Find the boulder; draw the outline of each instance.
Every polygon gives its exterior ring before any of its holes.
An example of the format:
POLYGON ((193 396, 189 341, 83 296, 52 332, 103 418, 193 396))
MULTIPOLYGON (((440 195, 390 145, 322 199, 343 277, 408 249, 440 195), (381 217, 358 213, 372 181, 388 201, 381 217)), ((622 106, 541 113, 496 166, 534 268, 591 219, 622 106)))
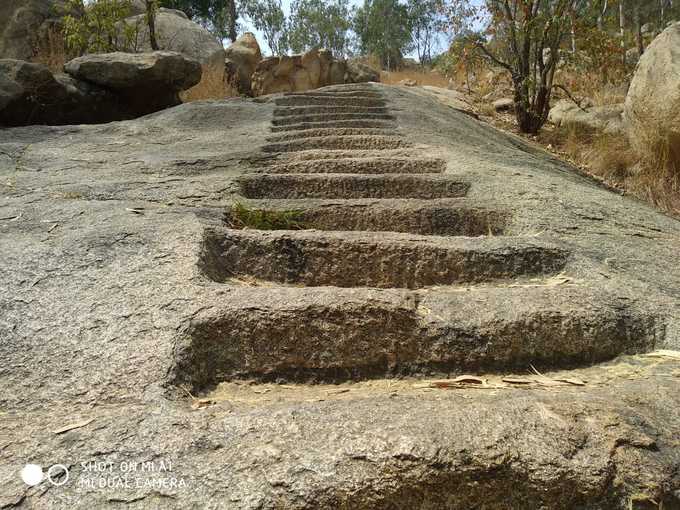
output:
POLYGON ((228 75, 236 84, 240 93, 250 93, 252 76, 258 64, 262 59, 261 51, 258 43, 254 35, 248 32, 242 35, 232 44, 225 50, 226 58, 225 62, 228 75))
POLYGON ((64 12, 64 0, 0 0, 0 58, 27 60, 31 58, 34 54, 36 43, 36 37, 42 25, 48 20, 58 16, 64 12))
POLYGON ((334 85, 341 84, 345 83, 346 79, 347 71, 347 65, 346 61, 342 60, 332 61, 330 66, 329 77, 329 85, 334 85))
POLYGON ((5 59, 0 61, 0 126, 16 126, 36 124, 49 125, 78 124, 104 122, 131 117, 130 113, 121 107, 119 99, 109 90, 78 80, 64 74, 53 75, 45 65, 17 60, 5 59))
POLYGON ((122 99, 128 109, 138 116, 150 113, 180 104, 179 93, 197 84, 201 80, 202 68, 198 62, 175 52, 158 51, 149 53, 135 54, 118 52, 103 54, 91 54, 76 58, 64 65, 65 71, 76 79, 88 82, 116 92, 122 99))
POLYGON ((130 6, 130 16, 138 15, 146 13, 146 4, 145 0, 132 0, 130 6))
POLYGON ((676 23, 665 30, 653 40, 640 59, 629 88, 625 103, 624 118, 625 128, 632 145, 640 154, 644 154, 658 144, 668 145, 671 159, 676 165, 680 165, 680 23, 676 23))
POLYGON ((514 100, 510 98, 502 98, 495 100, 492 104, 495 111, 499 112, 514 111, 514 100))
POLYGON ((351 59, 347 61, 347 76, 346 83, 380 82, 380 72, 365 64, 355 59, 351 59))
POLYGON ((113 89, 127 89, 148 86, 166 86, 178 91, 185 90, 197 84, 200 80, 202 71, 199 63, 176 52, 162 51, 135 54, 119 52, 100 54, 89 54, 73 59, 64 66, 65 71, 76 78, 90 82, 113 89))
POLYGON ((345 83, 347 72, 346 64, 342 61, 335 61, 330 51, 324 49, 320 50, 315 49, 302 54, 289 56, 271 57, 263 60, 257 65, 256 70, 252 77, 252 93, 256 96, 280 92, 305 91, 329 85, 345 83))
POLYGON ((581 130, 601 132, 608 134, 617 135, 623 132, 622 114, 623 112, 623 104, 619 104, 600 106, 588 106, 580 107, 570 100, 561 100, 550 110, 548 120, 557 126, 567 127, 581 130))
MULTIPOLYGON (((177 10, 161 8, 157 14, 155 22, 156 37, 160 50, 178 52, 206 66, 213 67, 219 70, 224 69, 225 61, 225 51, 220 41, 205 29, 187 18, 186 14, 177 10)), ((145 18, 145 13, 126 18, 125 23, 134 26, 137 34, 133 42, 132 50, 148 52, 152 51, 149 39, 149 30, 145 18)))

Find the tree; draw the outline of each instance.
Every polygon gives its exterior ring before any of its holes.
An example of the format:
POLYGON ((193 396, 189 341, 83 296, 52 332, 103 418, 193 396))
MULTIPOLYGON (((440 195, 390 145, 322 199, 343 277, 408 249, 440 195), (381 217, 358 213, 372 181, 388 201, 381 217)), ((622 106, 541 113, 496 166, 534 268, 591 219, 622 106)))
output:
POLYGON ((418 59, 421 63, 431 63, 433 55, 433 49, 437 36, 443 30, 445 22, 443 17, 444 7, 444 0, 408 0, 408 14, 410 22, 412 42, 413 47, 416 51, 418 59))
POLYGON ((575 17, 579 10, 581 0, 486 0, 486 8, 490 16, 490 21, 488 33, 496 49, 488 41, 478 40, 477 46, 491 62, 506 69, 510 74, 513 82, 515 110, 519 129, 523 132, 534 134, 538 132, 547 120, 552 92, 556 86, 553 82, 557 64, 560 58, 560 47, 566 35, 570 33, 572 24, 571 12, 575 17))
POLYGON ((145 13, 146 22, 148 26, 149 30, 149 39, 151 48, 155 51, 159 50, 159 47, 156 36, 155 25, 156 14, 158 9, 158 4, 157 0, 145 0, 146 14, 145 13))
POLYGON ((244 7, 244 11, 253 24, 256 29, 261 31, 271 51, 275 55, 282 55, 286 53, 288 49, 288 28, 285 16, 282 7, 281 0, 245 0, 244 7))
POLYGON ((167 7, 180 10, 186 13, 189 18, 198 22, 216 36, 221 39, 228 38, 235 42, 238 34, 238 25, 239 9, 237 4, 237 0, 161 0, 162 4, 167 7))
POLYGON ((354 19, 354 30, 358 38, 359 48, 363 54, 375 54, 380 58, 381 64, 389 70, 398 66, 404 53, 410 49, 411 41, 411 28, 408 7, 397 0, 364 0, 364 5, 357 9, 354 19))
POLYGON ((289 40, 291 50, 299 53, 314 48, 325 48, 331 50, 336 56, 344 56, 349 53, 351 20, 348 0, 294 0, 291 6, 291 13, 289 25, 289 40))
POLYGON ((131 13, 131 0, 98 0, 85 4, 84 0, 69 0, 66 6, 68 12, 79 13, 78 17, 69 14, 64 17, 64 35, 67 48, 74 54, 111 52, 130 50, 136 35, 134 26, 125 24, 120 28, 119 23, 131 13))

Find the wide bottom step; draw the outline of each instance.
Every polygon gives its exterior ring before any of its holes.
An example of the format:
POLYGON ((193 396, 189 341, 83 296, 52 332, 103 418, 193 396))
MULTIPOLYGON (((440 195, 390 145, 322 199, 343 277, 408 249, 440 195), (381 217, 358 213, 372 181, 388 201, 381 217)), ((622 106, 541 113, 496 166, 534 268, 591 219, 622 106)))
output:
POLYGON ((629 302, 606 293, 577 287, 492 288, 467 291, 405 296, 379 294, 369 290, 363 294, 328 291, 292 295, 284 289, 255 289, 245 300, 253 306, 234 306, 203 320, 195 321, 183 332, 176 355, 175 382, 200 390, 220 382, 243 378, 273 381, 328 382, 413 375, 457 374, 462 371, 542 368, 554 368, 601 361, 623 353, 646 352, 661 340, 661 332, 654 318, 631 307, 629 302))

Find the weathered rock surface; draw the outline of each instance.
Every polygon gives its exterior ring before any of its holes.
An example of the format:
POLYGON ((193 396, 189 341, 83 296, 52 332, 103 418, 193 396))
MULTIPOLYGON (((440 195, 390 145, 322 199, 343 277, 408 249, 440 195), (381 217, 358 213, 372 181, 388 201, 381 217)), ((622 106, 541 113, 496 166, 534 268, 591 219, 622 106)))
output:
POLYGON ((601 132, 614 135, 623 134, 623 116, 624 105, 620 104, 597 106, 588 106, 580 107, 570 100, 559 100, 556 105, 551 108, 549 115, 549 121, 556 125, 580 130, 601 132))
POLYGON ((133 508, 352 509, 627 509, 653 501, 671 510, 680 506, 680 398, 677 360, 644 356, 652 349, 680 349, 680 270, 675 263, 680 242, 680 223, 637 201, 611 193, 549 155, 448 107, 427 91, 370 84, 341 86, 257 100, 194 102, 135 120, 99 126, 34 127, 0 130, 0 305, 1 507, 102 508, 123 503, 133 508), (269 231, 225 225, 225 214, 236 200, 253 211, 300 211, 269 231), (46 467, 61 463, 71 471, 63 485, 26 486, 18 474, 28 461, 46 467), (488 379, 486 389, 438 388, 422 379, 454 376, 472 372, 488 379), (354 257, 370 257, 372 264, 356 266, 327 250, 332 245, 354 257), (512 372, 531 381, 518 387, 501 379, 512 372), (449 278, 448 284, 422 286, 429 277, 449 278), (342 286, 309 284, 319 276, 342 286), (140 462, 153 462, 156 472, 142 471, 140 462), (530 373, 532 365, 549 379, 530 373))
POLYGON ((0 5, 0 58, 24 60, 30 59, 34 54, 37 36, 40 30, 41 25, 49 19, 63 14, 65 1, 60 0, 1 0, 0 5))
POLYGON ((475 117, 479 117, 479 112, 472 99, 467 95, 457 90, 448 88, 446 89, 440 87, 430 86, 423 86, 416 89, 415 93, 423 93, 426 95, 433 97, 442 104, 446 106, 475 117))
POLYGON ((246 33, 241 36, 225 50, 226 56, 226 66, 228 78, 236 81, 239 92, 246 94, 250 94, 252 76, 262 58, 261 50, 255 36, 251 33, 246 33))
POLYGON ((670 26, 654 39, 640 59, 626 98, 624 115, 626 132, 634 148, 641 154, 645 154, 649 151, 665 150, 656 144, 666 145, 670 150, 672 161, 680 165, 680 22, 670 26))
MULTIPOLYGON (((171 9, 161 8, 157 14, 155 28, 157 40, 160 50, 177 52, 199 62, 203 65, 219 70, 224 69, 225 51, 219 40, 204 28, 190 20, 182 11, 171 9)), ((151 52, 152 48, 149 39, 149 30, 143 14, 126 18, 125 23, 136 27, 137 35, 134 41, 132 50, 139 52, 151 52)))

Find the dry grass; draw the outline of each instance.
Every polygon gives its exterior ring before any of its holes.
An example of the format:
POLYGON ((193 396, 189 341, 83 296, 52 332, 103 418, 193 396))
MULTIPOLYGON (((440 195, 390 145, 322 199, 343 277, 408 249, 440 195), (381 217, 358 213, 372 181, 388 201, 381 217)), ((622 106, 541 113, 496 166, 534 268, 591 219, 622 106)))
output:
POLYGON ((644 155, 636 154, 625 136, 590 132, 584 130, 546 127, 536 140, 543 145, 569 160, 586 172, 599 178, 605 183, 626 193, 651 203, 664 211, 674 215, 680 215, 680 174, 677 164, 673 160, 670 143, 659 140, 655 133, 650 136, 649 151, 644 155))
POLYGON ((33 62, 46 65, 53 73, 59 72, 63 72, 64 64, 70 59, 67 54, 63 33, 59 30, 55 28, 50 28, 43 39, 36 42, 34 52, 33 62))
POLYGON ((202 78, 198 84, 190 89, 181 93, 180 96, 185 103, 194 101, 216 99, 221 99, 238 96, 239 94, 234 84, 224 80, 224 70, 219 68, 204 66, 202 78))

